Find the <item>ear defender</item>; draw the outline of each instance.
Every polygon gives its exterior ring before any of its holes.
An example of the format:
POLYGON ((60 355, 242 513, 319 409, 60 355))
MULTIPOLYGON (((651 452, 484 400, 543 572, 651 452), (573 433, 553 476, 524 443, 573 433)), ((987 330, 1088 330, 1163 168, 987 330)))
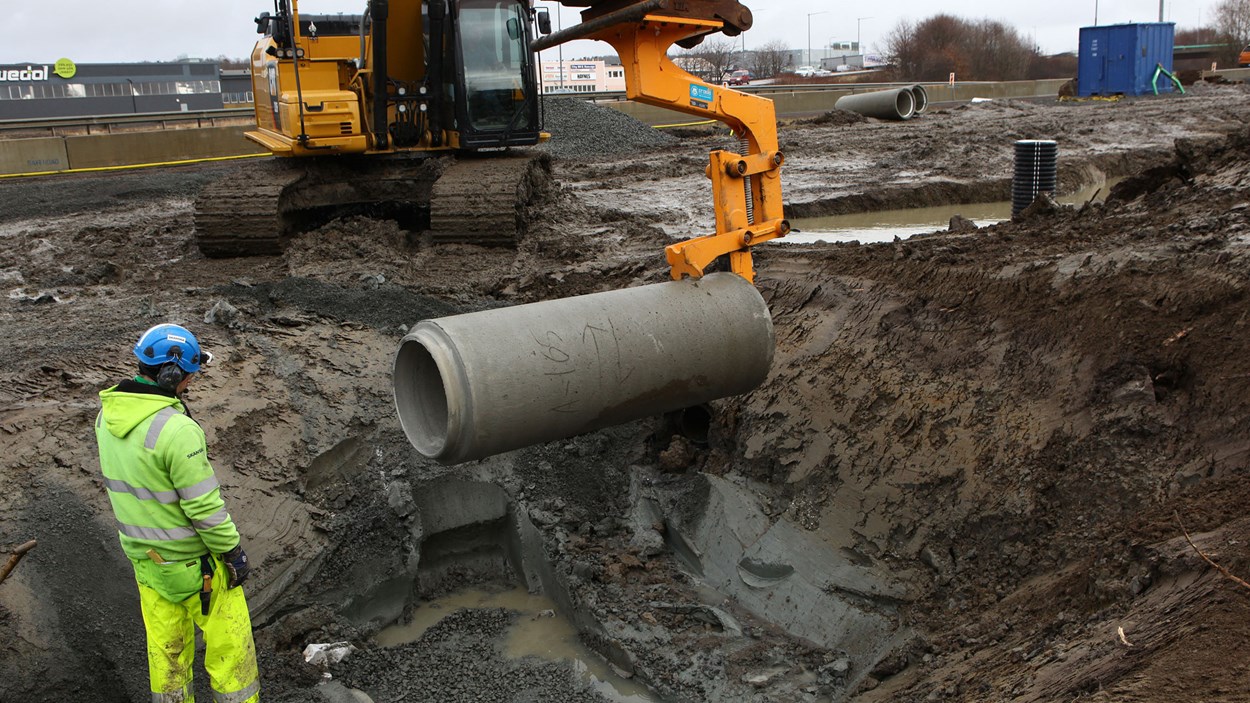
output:
POLYGON ((176 363, 170 362, 161 366, 156 380, 159 387, 170 392, 175 392, 178 386, 187 374, 179 368, 176 363))

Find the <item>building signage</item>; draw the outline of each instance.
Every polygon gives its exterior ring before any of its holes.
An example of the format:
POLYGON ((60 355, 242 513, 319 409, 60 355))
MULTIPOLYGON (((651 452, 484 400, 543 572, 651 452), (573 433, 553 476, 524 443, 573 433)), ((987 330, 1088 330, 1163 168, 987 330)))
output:
POLYGON ((55 74, 64 79, 68 79, 73 78, 76 73, 76 66, 73 61, 67 58, 59 58, 54 65, 54 70, 55 74))
POLYGON ((49 74, 48 66, 34 67, 28 65, 24 68, 0 68, 0 81, 7 82, 22 82, 47 81, 49 74))

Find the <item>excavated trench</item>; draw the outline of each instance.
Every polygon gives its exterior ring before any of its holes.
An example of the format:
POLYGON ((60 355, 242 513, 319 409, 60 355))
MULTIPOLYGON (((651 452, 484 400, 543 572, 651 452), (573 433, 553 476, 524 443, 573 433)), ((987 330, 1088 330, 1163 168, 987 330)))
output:
MULTIPOLYGON (((390 223, 327 224, 322 241, 301 240, 279 261, 208 261, 194 257, 186 199, 99 214, 90 202, 64 218, 65 199, 92 191, 69 181, 50 215, 9 209, 4 234, 15 242, 0 272, 13 285, 54 291, 65 303, 8 302, 0 515, 4 533, 41 542, 0 589, 0 699, 137 701, 148 693, 135 594, 101 493, 91 444, 79 441, 95 410, 92 395, 126 370, 100 350, 126 348, 130 332, 158 316, 198 322, 230 301, 235 311, 201 326, 223 363, 194 396, 228 498, 258 566, 249 588, 267 702, 346 701, 352 687, 380 701, 720 701, 1071 700, 1088 696, 1140 701, 1239 700, 1245 671, 1193 652, 1243 651, 1246 601, 1195 555, 1176 526, 1181 519, 1200 548, 1239 575, 1247 572, 1245 330, 1247 137, 1215 149, 1209 135, 1176 151, 1186 160, 1155 169, 1167 148, 1089 157, 1061 178, 1067 191, 1100 175, 1133 175, 1108 204, 879 246, 828 244, 769 248, 759 255, 760 284, 778 332, 777 359, 761 389, 666 421, 644 421, 511 453, 450 471, 416 460, 396 424, 386 368, 418 304, 423 316, 638 284, 664 274, 637 264, 656 242, 630 243, 672 213, 633 212, 672 197, 673 182, 657 180, 658 197, 620 196, 604 185, 618 163, 579 165, 582 185, 524 245, 521 264, 478 250, 404 248, 390 223), (302 660, 306 644, 349 640, 360 649, 323 672, 302 660), (106 278, 91 277, 98 262, 123 262, 106 278), (575 661, 608 663, 580 680, 575 661), (540 643, 571 637, 553 652, 540 643), (172 280, 178 293, 153 294, 172 280)), ((960 192, 874 180, 876 195, 849 201, 814 163, 806 215, 992 198, 976 165, 959 169, 960 192)), ((919 129, 905 142, 864 136, 864 146, 977 147, 977 141, 919 129)), ((1199 115, 1178 111, 1171 123, 1147 115, 1115 140, 1124 144, 1199 115)), ((796 130, 795 162, 842 133, 796 130)), ((958 128, 992 107, 979 107, 933 121, 958 128)), ((646 189, 634 173, 622 172, 623 187, 646 189)), ((1220 96, 1243 112, 1241 91, 1220 96)), ((108 178, 137 189, 137 176, 108 178)))
MULTIPOLYGON (((449 615, 470 611, 506 610, 520 623, 497 635, 494 644, 513 658, 530 656, 566 662, 605 700, 643 703, 668 699, 648 687, 648 673, 638 668, 637 633, 588 606, 550 555, 559 549, 502 486, 491 482, 445 478, 413 486, 414 515, 407 529, 412 547, 404 569, 347 600, 338 615, 375 634, 374 646, 394 647, 418 640, 449 615), (525 624, 551 617, 550 625, 525 624)), ((645 470, 635 469, 630 480, 626 526, 636 531, 662 524, 665 546, 675 558, 693 600, 649 603, 654 611, 679 615, 725 637, 750 640, 753 627, 779 628, 785 635, 842 655, 835 665, 855 661, 860 675, 911 633, 899 624, 898 606, 910 598, 905 582, 851 550, 833 550, 797 525, 771 516, 758 493, 717 476, 691 476, 676 484, 645 470)), ((671 416, 668 426, 705 443, 713 411, 702 406, 671 416)), ((790 667, 774 666, 757 675, 768 681, 790 667)), ((817 675, 810 671, 798 680, 814 684, 817 675)), ((857 676, 844 676, 840 683, 851 686, 857 676)))

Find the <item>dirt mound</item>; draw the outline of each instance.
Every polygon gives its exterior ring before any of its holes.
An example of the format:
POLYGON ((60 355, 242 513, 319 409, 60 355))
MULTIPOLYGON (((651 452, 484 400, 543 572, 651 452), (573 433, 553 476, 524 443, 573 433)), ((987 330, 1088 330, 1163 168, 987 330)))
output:
POLYGON ((849 125, 862 123, 868 121, 869 118, 858 113, 846 110, 835 109, 827 112, 817 117, 802 121, 806 124, 828 126, 849 125))
POLYGON ((378 647, 374 634, 419 606, 430 561, 448 560, 440 585, 455 581, 524 541, 525 568, 499 568, 499 581, 538 583, 605 659, 667 700, 754 701, 1069 700, 1244 701, 1244 672, 1225 653, 1242 651, 1250 599, 1194 553, 1181 531, 1234 574, 1250 575, 1250 520, 1244 517, 1250 460, 1247 282, 1250 278, 1249 92, 1244 87, 1196 84, 1189 95, 1108 102, 991 101, 937 111, 909 121, 784 125, 781 134, 790 215, 1003 198, 1016 138, 1059 140, 1061 192, 1106 176, 1128 176, 1107 200, 962 232, 935 233, 881 245, 768 245, 757 249, 757 284, 770 304, 778 342, 773 372, 756 392, 714 404, 706 439, 682 439, 674 418, 655 418, 450 469, 426 462, 407 444, 395 418, 389 371, 402 331, 421 317, 665 280, 664 243, 711 230, 706 151, 726 146, 718 136, 651 145, 656 130, 618 129, 629 149, 599 148, 605 132, 572 112, 610 110, 569 104, 572 156, 555 162, 556 188, 529 212, 531 229, 516 251, 414 242, 391 222, 349 217, 297 238, 281 258, 204 260, 193 247, 190 210, 199 171, 172 170, 0 183, 0 199, 27 202, 0 222, 0 322, 0 548, 41 541, 0 589, 0 700, 146 700, 146 675, 135 589, 117 543, 90 436, 98 390, 133 372, 127 351, 135 333, 161 320, 189 323, 219 360, 194 384, 188 403, 205 428, 224 492, 256 566, 249 588, 267 701, 316 701, 357 688, 380 700, 601 700, 561 663, 504 657, 500 638, 517 614, 495 608, 459 608, 411 645, 378 647), (331 684, 300 655, 307 643, 350 641, 358 650, 330 670, 331 684), (470 523, 436 541, 437 516, 470 523), (515 536, 490 542, 502 524, 515 536))

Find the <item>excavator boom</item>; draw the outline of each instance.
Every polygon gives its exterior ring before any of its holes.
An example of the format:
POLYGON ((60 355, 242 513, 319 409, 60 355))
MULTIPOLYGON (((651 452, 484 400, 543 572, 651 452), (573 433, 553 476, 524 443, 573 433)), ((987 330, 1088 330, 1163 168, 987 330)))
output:
POLYGON ((749 247, 788 234, 791 225, 784 219, 780 173, 784 158, 778 147, 775 109, 771 100, 703 81, 677 66, 667 54, 672 44, 691 46, 715 31, 735 36, 752 25, 751 11, 735 0, 645 0, 630 2, 619 0, 572 0, 560 4, 586 8, 581 24, 531 43, 535 52, 577 39, 599 39, 616 48, 625 72, 627 95, 632 100, 722 122, 729 126, 740 143, 738 153, 722 150, 712 151, 707 173, 712 182, 717 232, 669 246, 665 252, 673 278, 698 277, 718 257, 729 255, 731 270, 752 282, 755 276, 749 247))

